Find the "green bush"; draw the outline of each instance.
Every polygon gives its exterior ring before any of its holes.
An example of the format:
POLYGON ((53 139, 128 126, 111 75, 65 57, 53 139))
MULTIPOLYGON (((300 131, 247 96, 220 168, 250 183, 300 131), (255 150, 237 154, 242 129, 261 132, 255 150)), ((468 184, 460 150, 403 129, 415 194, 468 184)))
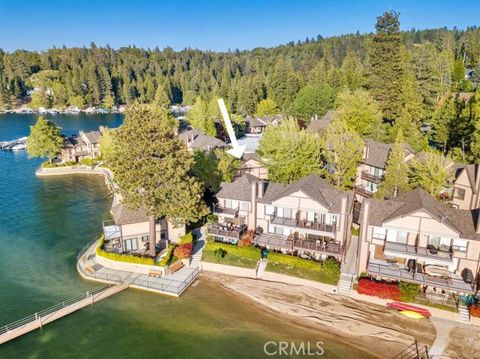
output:
POLYGON ((77 164, 75 161, 70 161, 58 163, 46 161, 41 164, 41 167, 46 168, 66 167, 78 165, 77 164))
POLYGON ((179 244, 183 244, 192 243, 194 241, 194 237, 192 232, 190 232, 180 237, 179 238, 179 244))
POLYGON ((155 265, 155 261, 153 258, 136 256, 128 254, 124 254, 108 252, 104 251, 102 247, 103 247, 104 239, 103 234, 96 249, 96 253, 97 255, 111 260, 129 263, 147 265, 155 265))
POLYGON ((87 166, 91 166, 90 167, 94 165, 95 161, 93 159, 89 158, 83 158, 81 161, 82 164, 87 166))
POLYGON ((214 257, 216 260, 220 260, 224 258, 227 254, 227 252, 226 250, 222 248, 219 248, 214 250, 214 257))
POLYGON ((401 294, 401 299, 406 302, 411 302, 415 300, 420 290, 420 286, 419 284, 404 282, 400 282, 399 285, 398 284, 401 294))
POLYGON ((172 262, 174 249, 175 249, 175 245, 171 244, 170 244, 168 248, 168 250, 166 256, 162 258, 160 262, 157 264, 162 267, 168 266, 171 262, 172 262))
POLYGON ((218 221, 218 216, 211 213, 212 214, 208 214, 206 218, 207 218, 207 223, 209 224, 214 223, 218 221))

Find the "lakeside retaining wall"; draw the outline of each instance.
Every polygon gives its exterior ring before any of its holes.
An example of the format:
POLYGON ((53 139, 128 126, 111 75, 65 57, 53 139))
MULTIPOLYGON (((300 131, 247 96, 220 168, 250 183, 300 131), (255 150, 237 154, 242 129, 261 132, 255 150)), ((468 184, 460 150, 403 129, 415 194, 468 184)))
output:
POLYGON ((166 273, 166 269, 167 268, 153 265, 140 264, 124 262, 112 260, 104 257, 100 255, 96 255, 96 259, 97 263, 107 268, 116 270, 148 275, 150 271, 161 272, 163 277, 166 273))

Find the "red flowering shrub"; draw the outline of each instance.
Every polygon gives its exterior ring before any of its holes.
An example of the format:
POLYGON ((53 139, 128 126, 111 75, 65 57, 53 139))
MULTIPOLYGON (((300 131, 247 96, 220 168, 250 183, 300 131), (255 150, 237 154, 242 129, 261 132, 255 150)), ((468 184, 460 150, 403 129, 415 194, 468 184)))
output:
POLYGON ((248 230, 242 237, 238 242, 238 246, 241 247, 247 247, 252 245, 253 238, 254 232, 253 230, 248 230))
POLYGON ((366 278, 360 278, 357 289, 358 293, 381 298, 386 299, 401 300, 401 292, 398 285, 384 282, 380 282, 366 278))
POLYGON ((183 243, 185 244, 180 244, 175 247, 174 252, 174 256, 178 258, 178 259, 182 259, 190 257, 191 254, 193 249, 193 243, 183 243))
POLYGON ((480 317, 480 305, 476 304, 474 304, 469 307, 469 309, 470 315, 474 317, 480 317))

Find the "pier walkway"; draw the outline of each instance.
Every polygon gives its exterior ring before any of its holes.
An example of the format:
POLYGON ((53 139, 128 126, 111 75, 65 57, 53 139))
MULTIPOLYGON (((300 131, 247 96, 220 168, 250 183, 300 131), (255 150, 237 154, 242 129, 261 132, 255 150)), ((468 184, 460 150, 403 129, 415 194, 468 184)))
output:
POLYGON ((78 296, 64 301, 55 305, 4 326, 0 328, 0 344, 4 343, 32 331, 36 329, 40 329, 45 325, 85 307, 92 305, 101 300, 124 290, 129 286, 125 284, 108 284, 108 285, 89 291, 85 292, 78 296))

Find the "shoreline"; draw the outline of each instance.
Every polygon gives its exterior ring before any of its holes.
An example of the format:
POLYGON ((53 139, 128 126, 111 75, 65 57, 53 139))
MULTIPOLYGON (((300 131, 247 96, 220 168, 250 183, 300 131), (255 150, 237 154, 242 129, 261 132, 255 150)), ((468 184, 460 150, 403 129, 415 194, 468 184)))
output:
POLYGON ((391 357, 413 343, 416 338, 422 345, 432 346, 436 335, 435 329, 430 320, 412 321, 389 309, 378 305, 355 300, 347 297, 341 297, 316 289, 298 285, 264 281, 259 286, 259 280, 247 278, 242 278, 210 272, 202 271, 200 279, 214 281, 226 290, 241 296, 262 307, 278 315, 282 315, 302 327, 318 330, 339 340, 377 357, 391 357))

